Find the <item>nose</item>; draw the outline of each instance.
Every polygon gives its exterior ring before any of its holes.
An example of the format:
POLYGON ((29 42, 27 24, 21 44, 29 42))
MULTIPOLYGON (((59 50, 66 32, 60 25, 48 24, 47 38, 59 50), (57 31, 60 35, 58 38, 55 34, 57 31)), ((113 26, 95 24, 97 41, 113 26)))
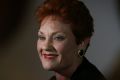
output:
POLYGON ((52 41, 48 40, 47 39, 43 45, 43 50, 52 52, 53 51, 55 50, 53 46, 53 45, 52 41))

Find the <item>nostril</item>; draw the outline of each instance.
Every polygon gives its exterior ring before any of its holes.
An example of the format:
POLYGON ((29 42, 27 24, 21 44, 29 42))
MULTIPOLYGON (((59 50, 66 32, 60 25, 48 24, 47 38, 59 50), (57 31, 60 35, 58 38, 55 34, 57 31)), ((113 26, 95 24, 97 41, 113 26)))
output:
POLYGON ((48 48, 46 49, 45 50, 45 51, 49 51, 52 52, 53 50, 49 48, 48 48))
POLYGON ((45 51, 53 51, 53 49, 50 45, 49 47, 47 47, 46 46, 45 51))
POLYGON ((52 46, 48 46, 43 50, 50 52, 55 52, 56 51, 54 47, 52 46))

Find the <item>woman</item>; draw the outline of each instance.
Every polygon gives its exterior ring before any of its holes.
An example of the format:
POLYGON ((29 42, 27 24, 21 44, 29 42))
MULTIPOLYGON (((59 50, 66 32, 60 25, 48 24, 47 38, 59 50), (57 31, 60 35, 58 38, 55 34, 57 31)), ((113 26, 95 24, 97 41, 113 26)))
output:
POLYGON ((83 2, 76 0, 47 0, 38 8, 37 13, 37 15, 40 26, 38 33, 39 38, 37 44, 37 48, 44 70, 54 71, 56 75, 49 79, 52 80, 105 80, 103 76, 98 70, 98 69, 89 62, 84 56, 85 53, 89 45, 91 37, 94 31, 93 26, 93 20, 88 10, 84 4, 83 3, 83 2))

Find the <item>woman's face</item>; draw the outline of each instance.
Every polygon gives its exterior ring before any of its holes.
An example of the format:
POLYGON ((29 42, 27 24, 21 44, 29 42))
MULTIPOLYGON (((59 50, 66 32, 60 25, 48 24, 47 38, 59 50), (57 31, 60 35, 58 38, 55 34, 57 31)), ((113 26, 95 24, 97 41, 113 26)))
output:
POLYGON ((44 69, 49 70, 54 70, 52 71, 59 70, 63 70, 70 67, 71 66, 72 66, 76 58, 75 52, 76 52, 78 47, 75 41, 75 38, 70 28, 70 25, 68 24, 66 24, 57 19, 53 20, 52 17, 48 17, 46 18, 42 21, 41 26, 39 30, 38 35, 39 36, 37 44, 37 48, 39 55, 40 58, 44 69))

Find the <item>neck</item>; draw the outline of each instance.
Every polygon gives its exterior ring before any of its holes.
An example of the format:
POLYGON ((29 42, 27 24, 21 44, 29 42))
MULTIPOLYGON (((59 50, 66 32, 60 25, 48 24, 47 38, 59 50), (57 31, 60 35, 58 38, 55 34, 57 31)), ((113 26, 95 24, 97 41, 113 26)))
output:
POLYGON ((70 80, 70 78, 66 76, 62 75, 58 73, 56 73, 56 80, 70 80))

